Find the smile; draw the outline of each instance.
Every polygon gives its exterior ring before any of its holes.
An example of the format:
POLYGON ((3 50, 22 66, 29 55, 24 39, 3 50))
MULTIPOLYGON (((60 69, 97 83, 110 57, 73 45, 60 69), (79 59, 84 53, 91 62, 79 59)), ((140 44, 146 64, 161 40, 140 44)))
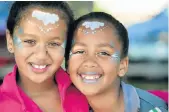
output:
POLYGON ((50 65, 44 64, 41 65, 39 64, 30 63, 31 67, 31 69, 34 73, 39 74, 44 73, 48 70, 49 66, 50 65))
POLYGON ((39 65, 31 64, 32 66, 33 67, 37 69, 43 69, 47 67, 47 65, 39 65))
POLYGON ((82 78, 82 80, 83 82, 88 83, 94 83, 98 82, 98 81, 101 77, 102 75, 96 72, 85 72, 78 75, 82 78))

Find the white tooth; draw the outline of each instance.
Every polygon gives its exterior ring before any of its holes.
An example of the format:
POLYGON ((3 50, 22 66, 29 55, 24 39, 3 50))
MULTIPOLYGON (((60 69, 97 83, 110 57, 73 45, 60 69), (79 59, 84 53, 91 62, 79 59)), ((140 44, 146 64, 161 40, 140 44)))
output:
POLYGON ((85 76, 85 79, 94 79, 94 77, 92 76, 85 76))
POLYGON ((38 65, 34 65, 35 68, 39 68, 39 66, 38 65))
POLYGON ((87 76, 85 76, 85 79, 89 79, 89 77, 87 76))
POLYGON ((42 69, 46 67, 46 65, 42 65, 44 66, 40 66, 40 69, 42 69))
POLYGON ((83 79, 84 77, 85 79, 85 75, 81 75, 83 79))
POLYGON ((94 77, 97 79, 100 77, 98 76, 94 77))
POLYGON ((46 65, 42 65, 40 66, 32 64, 33 67, 42 69, 46 67, 46 65))
POLYGON ((39 66, 40 69, 44 68, 42 67, 44 66, 39 66))
POLYGON ((90 76, 91 79, 95 79, 95 77, 94 76, 90 76))
POLYGON ((97 76, 95 76, 95 79, 97 79, 97 76))

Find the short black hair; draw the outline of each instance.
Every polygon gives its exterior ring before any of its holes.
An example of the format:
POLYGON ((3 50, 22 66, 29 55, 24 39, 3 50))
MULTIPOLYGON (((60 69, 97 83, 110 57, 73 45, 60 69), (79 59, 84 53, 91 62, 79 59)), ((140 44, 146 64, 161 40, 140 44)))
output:
POLYGON ((65 66, 67 69, 68 65, 69 55, 72 45, 73 38, 75 33, 78 28, 82 23, 83 22, 89 20, 98 20, 107 22, 111 24, 115 29, 122 47, 121 55, 121 59, 127 56, 128 54, 129 43, 128 34, 127 30, 122 23, 121 23, 116 19, 112 16, 111 15, 104 12, 92 12, 90 13, 89 13, 85 15, 81 16, 81 17, 74 21, 74 23, 69 30, 68 37, 69 37, 67 41, 65 57, 65 66))
POLYGON ((30 8, 31 7, 38 7, 50 9, 59 10, 63 12, 63 13, 66 17, 66 21, 68 28, 70 24, 74 21, 74 17, 73 12, 69 6, 67 2, 61 1, 17 1, 13 3, 11 8, 9 14, 7 22, 7 28, 12 36, 14 31, 14 30, 16 26, 20 21, 23 15, 24 11, 30 8))

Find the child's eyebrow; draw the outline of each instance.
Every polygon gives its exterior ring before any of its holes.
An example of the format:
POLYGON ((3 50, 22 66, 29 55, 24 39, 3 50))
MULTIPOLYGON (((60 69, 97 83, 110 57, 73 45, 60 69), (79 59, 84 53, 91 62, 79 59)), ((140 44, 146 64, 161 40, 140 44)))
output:
MULTIPOLYGON (((23 36, 28 36, 38 38, 40 36, 32 34, 24 33, 23 36)), ((57 37, 47 37, 51 40, 61 40, 61 38, 56 36, 57 37)))
POLYGON ((98 44, 98 47, 107 47, 114 48, 114 46, 110 44, 104 43, 100 43, 102 44, 98 44))
POLYGON ((79 42, 75 42, 74 45, 79 46, 86 46, 86 44, 79 42))

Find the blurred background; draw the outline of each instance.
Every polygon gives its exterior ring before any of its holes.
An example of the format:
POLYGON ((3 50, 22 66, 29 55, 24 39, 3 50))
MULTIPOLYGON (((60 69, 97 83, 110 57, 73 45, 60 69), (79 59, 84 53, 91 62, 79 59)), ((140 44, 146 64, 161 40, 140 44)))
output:
MULTIPOLYGON (((103 11, 109 13, 123 23, 127 29, 129 34, 130 45, 129 50, 129 60, 130 58, 129 66, 129 70, 124 80, 129 83, 130 83, 139 88, 152 90, 153 89, 164 90, 168 90, 168 0, 110 0, 108 1, 99 0, 95 1, 70 1, 68 2, 73 10, 76 18, 84 14, 88 13, 92 11, 103 11)), ((10 1, 6 2, 0 1, 0 76, 3 76, 13 69, 12 68, 15 62, 13 56, 7 51, 6 44, 5 34, 6 24, 7 17, 9 13, 9 10, 13 2, 10 1)))

